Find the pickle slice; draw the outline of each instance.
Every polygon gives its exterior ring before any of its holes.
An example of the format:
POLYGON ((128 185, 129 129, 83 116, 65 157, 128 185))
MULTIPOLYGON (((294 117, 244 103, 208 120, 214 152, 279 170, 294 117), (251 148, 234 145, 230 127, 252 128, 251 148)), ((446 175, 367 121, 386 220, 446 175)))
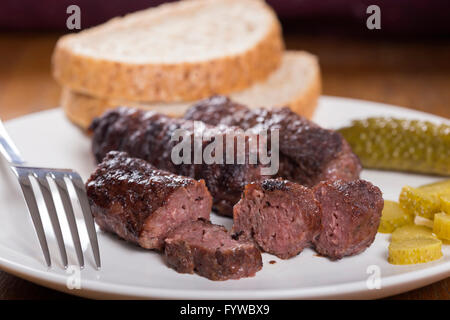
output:
POLYGON ((433 193, 441 195, 447 194, 450 195, 450 180, 442 180, 444 181, 440 181, 420 186, 420 187, 417 188, 428 193, 433 193))
POLYGON ((339 130, 351 146, 353 151, 358 155, 364 167, 435 174, 450 176, 450 124, 436 124, 426 121, 377 117, 360 120, 354 120, 350 126, 339 130))
POLYGON ((435 213, 441 212, 442 210, 441 206, 443 202, 442 197, 450 194, 450 179, 425 185, 415 188, 408 186, 403 187, 399 197, 399 202, 401 207, 411 214, 415 214, 428 219, 433 219, 435 213))
POLYGON ((408 224, 412 224, 414 221, 414 215, 409 213, 402 208, 400 206, 398 202, 387 200, 385 200, 379 227, 377 232, 384 233, 391 233, 398 228, 408 224))
POLYGON ((408 225, 396 229, 392 234, 391 239, 392 242, 404 240, 423 239, 437 239, 436 235, 433 232, 431 228, 425 226, 413 225, 408 225))
POLYGON ((450 240, 450 215, 445 213, 437 213, 439 214, 435 214, 434 224, 433 228, 433 232, 437 235, 438 238, 445 240, 450 240))
POLYGON ((435 239, 411 239, 407 240, 392 241, 389 246, 389 256, 388 261, 392 264, 400 265, 424 263, 436 260, 442 258, 442 241, 435 239))
POLYGON ((450 194, 443 194, 445 195, 440 195, 439 200, 440 198, 441 206, 441 210, 446 213, 449 214, 450 214, 450 194))
POLYGON ((408 186, 403 187, 399 197, 399 202, 401 207, 410 214, 420 215, 422 217, 429 219, 433 219, 435 213, 440 212, 440 203, 439 196, 432 193, 428 193, 423 191, 418 188, 415 188, 408 186))

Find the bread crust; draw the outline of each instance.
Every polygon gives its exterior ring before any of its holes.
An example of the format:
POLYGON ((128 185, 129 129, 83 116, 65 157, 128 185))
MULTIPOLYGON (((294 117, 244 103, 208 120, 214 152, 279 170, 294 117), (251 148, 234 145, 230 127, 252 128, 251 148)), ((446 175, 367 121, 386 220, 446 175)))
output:
POLYGON ((69 119, 78 126, 83 129, 87 129, 90 125, 93 119, 101 115, 107 110, 112 109, 118 106, 136 107, 143 110, 153 110, 174 117, 179 117, 183 115, 185 111, 193 102, 173 103, 161 104, 160 108, 155 108, 153 104, 148 104, 141 102, 130 101, 118 99, 97 98, 81 93, 76 92, 66 87, 63 86, 61 96, 61 106, 69 119))
POLYGON ((284 46, 281 33, 281 27, 274 12, 266 5, 262 3, 272 17, 268 31, 263 39, 253 47, 242 53, 193 63, 157 64, 129 64, 103 59, 98 59, 75 53, 68 44, 69 40, 77 35, 66 35, 58 40, 52 57, 53 75, 60 84, 69 87, 75 91, 97 97, 108 97, 112 99, 124 99, 138 101, 161 101, 165 102, 197 100, 215 94, 224 94, 245 89, 254 83, 263 80, 280 65, 284 46))
MULTIPOLYGON (((152 110, 172 116, 177 117, 183 116, 187 108, 193 104, 193 102, 159 103, 157 104, 120 99, 96 98, 82 93, 76 92, 67 87, 63 87, 61 98, 61 104, 68 118, 77 125, 83 129, 87 129, 94 118, 99 116, 109 109, 121 106, 137 107, 146 110, 152 110)), ((319 65, 316 57, 305 52, 299 51, 287 51, 287 54, 296 54, 300 56, 307 57, 311 60, 312 76, 306 86, 301 88, 296 94, 290 97, 286 97, 286 102, 285 100, 274 106, 288 106, 295 112, 310 119, 313 115, 317 105, 318 99, 321 93, 321 79, 319 65)), ((235 99, 232 94, 231 99, 235 99)))

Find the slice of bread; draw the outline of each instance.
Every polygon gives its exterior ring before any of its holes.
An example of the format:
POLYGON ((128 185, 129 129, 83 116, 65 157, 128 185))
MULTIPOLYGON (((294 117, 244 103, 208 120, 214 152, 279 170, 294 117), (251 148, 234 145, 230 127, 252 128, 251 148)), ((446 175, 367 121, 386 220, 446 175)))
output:
POLYGON ((263 0, 187 0, 166 4, 113 19, 102 25, 73 34, 66 35, 59 39, 53 54, 53 75, 61 85, 69 87, 73 90, 94 96, 144 101, 162 101, 166 102, 195 100, 214 94, 224 94, 245 89, 254 83, 263 80, 279 66, 284 48, 280 25, 274 12, 263 0))
MULTIPOLYGON (((321 89, 319 64, 316 57, 306 52, 300 51, 287 51, 283 56, 281 66, 264 81, 257 83, 245 90, 228 95, 234 100, 252 107, 288 106, 296 112, 310 118, 314 112, 321 89)), ((89 126, 93 119, 107 110, 120 105, 124 106, 137 107, 148 110, 152 110, 174 116, 182 116, 194 102, 162 103, 149 103, 116 99, 102 99, 75 92, 65 87, 62 94, 61 104, 69 118, 76 124, 85 129, 89 126)))

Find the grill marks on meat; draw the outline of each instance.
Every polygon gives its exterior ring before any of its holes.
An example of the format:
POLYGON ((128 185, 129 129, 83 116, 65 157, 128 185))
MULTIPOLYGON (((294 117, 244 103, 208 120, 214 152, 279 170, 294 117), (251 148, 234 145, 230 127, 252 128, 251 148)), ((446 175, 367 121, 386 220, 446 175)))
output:
POLYGON ((345 256, 355 255, 363 251, 372 244, 375 238, 379 224, 382 210, 384 205, 382 194, 379 188, 364 180, 356 180, 351 182, 335 181, 331 181, 323 182, 314 187, 315 198, 320 202, 322 210, 321 226, 319 235, 314 240, 314 245, 317 252, 334 260, 339 259, 345 256))
POLYGON ((320 209, 319 204, 315 199, 312 190, 298 184, 283 180, 268 179, 260 183, 253 183, 246 186, 242 198, 234 208, 234 218, 233 232, 245 238, 253 238, 262 250, 284 259, 290 258, 300 253, 305 247, 310 246, 312 240, 316 235, 320 225, 320 209))
POLYGON ((199 220, 198 221, 187 223, 175 230, 165 239, 165 257, 167 264, 178 272, 183 273, 196 273, 209 279, 214 280, 238 279, 244 277, 249 277, 253 275, 262 268, 262 258, 259 250, 252 242, 233 239, 226 229, 222 226, 211 224, 209 221, 199 220))
POLYGON ((311 245, 322 255, 334 260, 350 255, 355 255, 365 250, 373 241, 377 232, 383 206, 383 201, 381 191, 369 182, 363 180, 347 181, 339 180, 323 182, 313 188, 309 188, 284 180, 269 179, 262 182, 251 184, 247 186, 241 199, 234 209, 234 223, 233 230, 237 235, 252 238, 264 251, 274 254, 283 259, 289 258, 299 253, 306 247, 311 245))
POLYGON ((359 159, 352 153, 348 144, 338 132, 324 129, 293 112, 289 108, 257 109, 250 109, 242 105, 233 102, 225 96, 215 96, 197 103, 186 112, 185 119, 202 121, 211 125, 224 124, 230 126, 236 126, 246 130, 259 131, 264 128, 270 130, 279 129, 280 165, 279 176, 308 186, 312 186, 323 180, 336 179, 353 180, 358 178, 361 170, 359 159))
MULTIPOLYGON (((203 160, 201 164, 194 164, 193 147, 191 156, 192 164, 185 164, 175 165, 171 158, 172 149, 179 141, 170 141, 176 129, 185 129, 191 139, 191 146, 193 146, 194 132, 194 122, 188 120, 171 118, 154 112, 127 108, 118 108, 105 113, 102 117, 95 119, 91 126, 93 133, 93 152, 98 162, 102 160, 107 152, 114 150, 125 151, 134 157, 144 159, 156 167, 165 170, 181 175, 205 180, 208 188, 214 198, 214 209, 219 213, 231 216, 233 206, 239 199, 241 193, 247 183, 261 180, 260 165, 244 164, 205 164, 203 160)), ((206 126, 203 134, 206 136, 222 138, 225 144, 227 134, 235 134, 237 128, 220 125, 218 126, 206 126)), ((204 141, 202 148, 203 151, 210 141, 204 141)), ((247 146, 246 151, 246 160, 249 151, 247 146)), ((244 137, 248 147, 248 137, 244 137)))
POLYGON ((143 160, 129 157, 127 153, 114 151, 108 153, 102 162, 86 183, 87 193, 93 214, 97 223, 103 230, 115 233, 120 237, 148 249, 162 250, 164 244, 164 240, 168 233, 181 224, 201 218, 209 220, 209 215, 211 210, 212 200, 203 180, 199 181, 190 178, 178 176, 162 170, 157 169, 143 160))

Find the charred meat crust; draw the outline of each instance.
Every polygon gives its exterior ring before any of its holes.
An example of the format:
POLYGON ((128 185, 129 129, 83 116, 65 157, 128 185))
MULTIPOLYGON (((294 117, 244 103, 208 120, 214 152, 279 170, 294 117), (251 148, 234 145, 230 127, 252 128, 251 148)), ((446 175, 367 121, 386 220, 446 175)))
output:
POLYGON ((290 191, 290 186, 294 185, 292 183, 286 180, 280 179, 266 179, 261 182, 261 188, 265 191, 272 191, 277 190, 286 191, 290 191))
MULTIPOLYGON (((116 150, 128 152, 131 156, 143 159, 158 168, 197 179, 204 179, 214 199, 214 209, 219 213, 231 216, 233 206, 239 199, 241 193, 247 183, 261 180, 260 165, 256 164, 232 164, 185 164, 175 165, 171 159, 172 148, 179 142, 170 140, 176 129, 185 129, 188 137, 193 140, 194 136, 194 121, 173 118, 153 112, 127 108, 118 108, 105 113, 102 117, 95 119, 90 128, 93 132, 93 141, 92 148, 97 161, 101 161, 108 151, 116 150)), ((227 133, 235 133, 237 128, 220 125, 215 127, 206 125, 204 135, 224 138, 227 133)), ((204 141, 203 150, 210 141, 204 141)), ((249 137, 244 137, 247 144, 249 137)), ((194 159, 192 154, 190 159, 194 159)))
POLYGON ((309 186, 312 186, 323 180, 338 179, 353 180, 358 178, 361 170, 359 159, 352 153, 348 144, 338 132, 324 129, 287 108, 259 109, 250 109, 242 105, 235 103, 225 96, 215 96, 198 102, 185 113, 185 119, 202 121, 211 125, 224 124, 230 126, 236 126, 246 130, 257 130, 264 128, 270 130, 279 129, 280 167, 278 176, 309 186))
POLYGON ((187 221, 196 220, 200 218, 209 219, 212 200, 204 182, 176 175, 157 169, 143 160, 129 157, 125 152, 109 152, 86 183, 86 190, 93 214, 98 225, 103 229, 114 233, 124 239, 149 249, 162 249, 164 237, 170 230, 187 221))
POLYGON ((165 241, 165 257, 167 264, 178 272, 183 273, 196 273, 209 279, 214 280, 221 280, 236 279, 253 276, 256 272, 262 268, 262 258, 259 250, 252 242, 233 239, 230 234, 223 226, 215 225, 203 220, 187 223, 171 232, 165 241))

